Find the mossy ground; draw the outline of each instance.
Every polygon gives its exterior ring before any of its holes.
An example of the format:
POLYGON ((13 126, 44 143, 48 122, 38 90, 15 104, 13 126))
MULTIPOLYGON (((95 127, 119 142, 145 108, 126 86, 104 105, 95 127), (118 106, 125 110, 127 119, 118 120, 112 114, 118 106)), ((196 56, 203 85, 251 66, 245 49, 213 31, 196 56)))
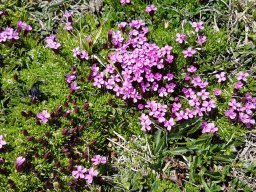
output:
MULTIPOLYGON (((178 1, 174 0, 148 1, 134 0, 130 6, 122 6, 118 0, 105 0, 101 6, 101 11, 97 13, 81 12, 75 1, 62 1, 58 4, 53 1, 46 5, 41 2, 37 4, 30 1, 5 1, 0 6, 0 10, 6 10, 8 15, 0 18, 1 27, 10 26, 15 26, 18 20, 22 20, 33 26, 33 31, 23 36, 16 42, 0 43, 0 102, 0 133, 8 143, 7 149, 0 152, 0 157, 5 159, 4 165, 0 165, 0 191, 45 191, 49 183, 55 191, 71 191, 67 184, 73 177, 65 172, 60 172, 55 165, 58 160, 64 167, 69 165, 69 158, 60 150, 67 141, 61 132, 64 127, 71 128, 70 119, 64 118, 58 119, 59 123, 44 124, 38 125, 35 118, 25 118, 20 112, 31 111, 35 114, 45 109, 51 112, 55 111, 58 106, 64 104, 70 94, 68 85, 65 81, 65 75, 71 71, 72 66, 76 64, 81 90, 70 98, 69 106, 64 109, 74 108, 72 101, 76 100, 76 105, 82 112, 71 117, 80 125, 85 125, 85 129, 80 136, 83 141, 76 143, 76 149, 82 153, 88 152, 89 157, 97 153, 106 155, 111 159, 109 167, 102 168, 107 180, 97 182, 84 191, 180 191, 185 188, 189 191, 223 191, 224 183, 226 191, 235 191, 242 188, 246 191, 253 191, 243 187, 243 183, 232 177, 231 168, 241 166, 236 159, 236 152, 243 146, 245 133, 251 131, 239 124, 232 124, 230 120, 222 115, 227 108, 229 101, 233 94, 233 86, 235 79, 235 74, 239 71, 246 71, 250 72, 247 85, 240 91, 241 95, 249 92, 255 96, 255 30, 244 31, 244 24, 239 20, 230 28, 231 11, 237 10, 241 13, 246 10, 246 15, 249 19, 245 25, 255 25, 255 4, 249 2, 245 4, 235 1, 231 1, 232 5, 228 5, 229 1, 212 1, 188 0, 178 1), (197 73, 206 76, 209 82, 211 93, 214 88, 220 88, 224 91, 221 100, 219 100, 217 114, 213 119, 219 130, 216 136, 204 135, 193 137, 193 130, 189 132, 190 122, 180 125, 179 128, 170 133, 158 131, 147 135, 141 131, 138 119, 140 113, 135 106, 121 100, 108 91, 95 88, 87 78, 89 74, 92 63, 79 60, 73 56, 71 50, 77 46, 87 46, 80 41, 85 36, 90 35, 95 42, 91 51, 106 60, 107 50, 102 49, 107 39, 107 33, 109 29, 117 28, 117 22, 140 19, 145 21, 150 30, 149 40, 160 46, 168 44, 172 45, 177 54, 181 54, 180 48, 175 41, 175 33, 191 29, 190 21, 204 20, 205 24, 204 34, 208 37, 207 43, 197 61, 200 67, 197 73), (190 166, 186 168, 187 179, 181 184, 170 179, 169 175, 178 168, 174 166, 168 167, 167 157, 189 162, 190 166), (64 10, 71 10, 78 14, 73 17, 75 32, 71 34, 63 29, 63 24, 59 21, 64 10), (31 169, 24 173, 18 173, 15 169, 14 160, 21 155, 27 155, 30 159, 32 165, 31 169), (61 50, 57 53, 44 46, 44 37, 52 32, 57 33, 58 40, 61 44, 61 50), (29 92, 33 84, 39 84, 39 88, 44 96, 37 104, 32 104, 29 92), (213 74, 219 71, 227 71, 229 80, 224 84, 217 83, 213 74), (145 11, 145 6, 152 3, 159 8, 152 19, 145 11), (122 144, 125 149, 115 144, 121 140, 116 132, 125 138, 128 143, 122 144), (28 137, 21 133, 25 129, 35 138, 35 142, 29 142, 28 137), (140 148, 147 144, 153 152, 147 156, 146 149, 140 148), (244 41, 243 37, 248 38, 247 43, 237 48, 237 42, 244 41), (45 160, 44 155, 49 152, 52 156, 50 161, 45 160), (130 138, 133 134, 141 139, 136 139, 137 145, 130 138), (117 164, 119 157, 124 157, 124 164, 117 164), (89 103, 89 110, 83 110, 84 103, 89 103), (54 178, 52 169, 58 171, 58 176, 54 178), (143 166, 145 159, 150 160, 147 167, 143 166), (48 142, 47 146, 41 143, 42 139, 48 142), (109 146, 109 140, 117 141, 109 146), (90 145, 93 140, 97 141, 95 145, 90 145), (35 153, 39 154, 39 158, 34 158, 35 153), (118 168, 117 172, 113 171, 113 167, 118 168), (138 168, 138 172, 134 171, 134 167, 138 168), (142 152, 143 158, 137 153, 142 152), (148 174, 143 176, 145 169, 148 174), (160 173, 168 176, 163 177, 160 173)), ((176 63, 177 80, 184 78, 185 66, 189 65, 188 61, 181 57, 176 63)), ((255 175, 255 167, 247 172, 255 175)), ((87 164, 88 160, 82 158, 81 162, 87 164)), ((200 127, 195 121, 195 131, 200 127)))

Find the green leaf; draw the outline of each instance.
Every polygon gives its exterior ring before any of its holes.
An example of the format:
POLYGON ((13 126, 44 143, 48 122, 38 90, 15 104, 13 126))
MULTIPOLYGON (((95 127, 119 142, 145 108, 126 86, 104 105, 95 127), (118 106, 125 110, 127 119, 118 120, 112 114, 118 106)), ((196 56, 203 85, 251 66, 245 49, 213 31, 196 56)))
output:
POLYGON ((165 143, 166 138, 165 140, 165 134, 161 134, 164 133, 160 130, 158 130, 155 135, 154 141, 155 147, 153 153, 156 154, 160 152, 160 150, 164 148, 166 141, 165 143))

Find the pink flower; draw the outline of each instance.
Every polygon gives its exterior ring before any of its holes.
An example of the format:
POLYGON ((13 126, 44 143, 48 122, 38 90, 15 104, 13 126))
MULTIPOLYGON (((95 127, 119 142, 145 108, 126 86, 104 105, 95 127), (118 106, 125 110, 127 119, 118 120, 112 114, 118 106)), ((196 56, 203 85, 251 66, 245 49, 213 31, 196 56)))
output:
POLYGON ((81 52, 80 53, 79 47, 77 47, 72 50, 73 52, 73 56, 76 57, 80 56, 81 52))
POLYGON ((64 12, 63 17, 68 19, 68 18, 72 17, 73 13, 74 12, 65 11, 65 14, 64 12))
POLYGON ((154 12, 158 9, 152 4, 146 7, 146 12, 150 14, 150 15, 154 14, 154 12))
POLYGON ((144 105, 142 104, 138 104, 137 108, 138 106, 138 110, 139 108, 140 110, 144 109, 144 105))
POLYGON ((165 87, 161 87, 158 91, 159 95, 159 97, 166 97, 168 95, 167 91, 165 87))
POLYGON ((199 100, 197 97, 194 97, 194 98, 188 101, 188 103, 191 107, 198 106, 200 105, 199 100))
POLYGON ((174 102, 172 106, 172 113, 174 113, 178 111, 182 106, 181 103, 178 103, 174 102))
POLYGON ((176 84, 172 83, 168 84, 166 84, 166 87, 165 87, 168 93, 173 93, 174 91, 175 86, 176 88, 176 84))
POLYGON ((151 130, 150 124, 151 125, 152 124, 151 120, 150 120, 148 115, 146 115, 143 113, 139 118, 142 128, 143 131, 149 130, 147 131, 151 130))
POLYGON ((228 104, 231 108, 235 110, 240 108, 241 107, 241 103, 239 102, 237 102, 237 100, 233 98, 232 100, 231 98, 231 100, 228 104))
POLYGON ((0 135, 0 150, 5 144, 6 146, 6 141, 3 140, 3 135, 0 135))
POLYGON ((56 50, 60 47, 60 43, 56 42, 56 36, 55 35, 51 35, 45 38, 46 46, 47 47, 52 48, 50 49, 56 50))
POLYGON ((123 4, 130 4, 131 2, 131 0, 120 0, 120 3, 123 4))
POLYGON ((209 98, 210 93, 208 91, 207 93, 205 89, 201 90, 203 91, 197 93, 197 96, 199 96, 203 99, 201 100, 207 100, 205 99, 209 98))
POLYGON ((163 56, 168 55, 166 56, 170 55, 171 51, 173 48, 173 47, 169 45, 165 45, 165 46, 161 48, 161 53, 162 51, 163 56))
POLYGON ((241 73, 240 71, 237 77, 237 80, 239 81, 243 80, 242 81, 246 82, 247 80, 247 76, 248 78, 249 74, 241 71, 241 73))
POLYGON ((192 57, 196 52, 196 50, 190 47, 186 48, 188 49, 182 51, 182 53, 183 53, 185 58, 190 57, 192 57))
POLYGON ((43 110, 42 112, 37 114, 37 118, 43 122, 44 123, 46 123, 50 117, 50 114, 46 111, 48 110, 43 110))
POLYGON ((185 34, 183 34, 177 33, 176 36, 176 41, 181 44, 186 41, 187 38, 185 34))
POLYGON ((183 119, 186 120, 188 119, 188 114, 182 110, 178 111, 180 112, 175 112, 176 120, 179 121, 183 119))
POLYGON ((187 73, 184 78, 185 81, 190 81, 191 79, 189 75, 187 73))
POLYGON ((216 96, 220 96, 222 92, 221 90, 216 88, 216 89, 213 90, 214 95, 216 96))
POLYGON ((198 36, 198 38, 196 42, 197 44, 201 45, 206 42, 207 38, 206 36, 198 36))
POLYGON ((2 31, 0 33, 0 42, 6 42, 8 40, 15 40, 19 39, 19 35, 18 32, 13 29, 13 28, 8 27, 6 28, 2 31))
POLYGON ((197 68, 195 66, 191 65, 188 69, 187 67, 187 71, 191 73, 193 73, 197 71, 197 68))
POLYGON ((175 124, 174 120, 175 119, 171 118, 167 121, 168 120, 165 120, 164 125, 167 129, 169 132, 171 129, 175 124))
POLYGON ((21 29, 24 29, 26 32, 27 30, 27 32, 32 30, 32 27, 24 22, 20 21, 18 21, 17 24, 18 31, 19 33, 21 29))
POLYGON ((221 74, 217 74, 215 75, 218 80, 218 82, 222 82, 226 81, 226 75, 225 77, 226 73, 224 72, 219 73, 221 74))
POLYGON ((93 169, 95 168, 90 168, 88 174, 85 175, 85 179, 86 179, 88 184, 91 184, 93 180, 93 176, 94 177, 98 175, 98 171, 96 170, 93 169))
POLYGON ((212 99, 208 101, 203 101, 202 105, 203 107, 201 108, 205 111, 206 111, 210 112, 212 108, 216 108, 215 101, 212 99))
POLYGON ((235 113, 233 109, 229 109, 231 110, 224 111, 226 112, 224 113, 226 117, 228 117, 233 120, 234 119, 235 119, 237 114, 235 113))
POLYGON ((174 57, 173 55, 167 55, 166 60, 166 62, 170 64, 173 63, 174 57))
POLYGON ((88 170, 85 168, 79 165, 80 166, 77 166, 76 170, 73 170, 72 172, 72 176, 73 176, 77 179, 82 178, 80 179, 84 179, 85 178, 85 174, 88 170))
POLYGON ((29 25, 26 25, 25 30, 26 31, 31 31, 32 29, 33 28, 29 25))
POLYGON ((80 88, 80 87, 79 85, 78 87, 76 82, 72 82, 70 86, 70 92, 72 92, 76 90, 79 90, 80 88))
POLYGON ((65 23, 64 29, 68 31, 72 31, 73 30, 72 23, 70 22, 66 22, 68 23, 65 23))
POLYGON ((16 166, 20 166, 24 163, 26 159, 24 157, 20 156, 16 159, 15 165, 16 163, 16 166))
POLYGON ((203 130, 202 129, 202 133, 214 133, 218 131, 218 128, 213 124, 215 123, 211 123, 203 122, 201 126, 203 130))
POLYGON ((197 22, 194 22, 192 23, 192 27, 195 28, 195 31, 198 32, 203 29, 204 29, 203 22, 201 21, 197 22))
POLYGON ((240 81, 236 83, 234 87, 237 91, 238 90, 242 88, 243 87, 243 83, 240 81))
POLYGON ((122 22, 118 24, 118 27, 122 30, 124 30, 126 28, 127 24, 127 22, 122 22))
POLYGON ((88 60, 89 59, 89 55, 86 51, 82 50, 80 53, 80 58, 83 59, 88 60))
POLYGON ((69 72, 66 76, 66 81, 67 83, 71 83, 72 81, 76 79, 76 75, 72 74, 69 74, 69 72))
POLYGON ((16 170, 19 172, 23 170, 25 161, 26 160, 25 157, 20 156, 16 159, 15 164, 16 170))
POLYGON ((105 164, 106 164, 107 160, 106 161, 106 157, 98 155, 96 155, 90 160, 92 161, 94 165, 105 164))
POLYGON ((163 77, 164 80, 171 81, 174 77, 175 76, 171 73, 168 73, 167 75, 163 77))

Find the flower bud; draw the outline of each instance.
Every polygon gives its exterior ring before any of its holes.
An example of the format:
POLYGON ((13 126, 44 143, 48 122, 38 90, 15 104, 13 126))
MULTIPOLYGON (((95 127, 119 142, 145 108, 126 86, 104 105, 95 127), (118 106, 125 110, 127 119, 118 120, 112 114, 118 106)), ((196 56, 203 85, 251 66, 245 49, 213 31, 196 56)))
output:
POLYGON ((4 158, 0 158, 0 164, 2 164, 6 161, 5 160, 4 158))
POLYGON ((72 98, 70 94, 67 99, 68 102, 71 102, 72 100, 72 98))
POLYGON ((28 111, 27 113, 29 117, 35 116, 34 115, 34 113, 32 111, 28 111))
POLYGON ((74 110, 74 111, 77 115, 80 111, 80 110, 77 106, 74 110))
POLYGON ((66 128, 65 127, 62 131, 62 135, 66 135, 68 133, 68 129, 66 128))
POLYGON ((88 124, 86 125, 91 125, 92 124, 92 120, 88 120, 86 123, 88 124))
POLYGON ((30 142, 35 140, 36 139, 32 136, 29 136, 28 138, 28 142, 29 140, 30 142))
POLYGON ((88 43, 89 46, 93 45, 92 44, 92 40, 90 36, 86 36, 85 38, 87 43, 88 43))
POLYGON ((56 116, 55 112, 51 112, 50 114, 51 118, 54 118, 56 116))
POLYGON ((46 161, 49 161, 51 157, 51 155, 48 151, 48 153, 45 153, 43 157, 46 161))
POLYGON ((33 103, 31 104, 36 104, 37 102, 36 98, 34 96, 31 101, 33 103))
POLYGON ((21 115, 24 117, 28 117, 28 113, 25 111, 21 111, 21 115))
POLYGON ((69 110, 64 113, 64 117, 68 118, 69 117, 70 117, 71 112, 69 110))
POLYGON ((84 109, 86 112, 89 108, 89 103, 87 101, 84 105, 84 109))
POLYGON ((82 124, 79 128, 80 131, 84 130, 85 128, 84 124, 83 126, 82 124))
POLYGON ((110 30, 108 32, 108 40, 111 42, 113 36, 113 32, 114 31, 110 30))
POLYGON ((59 161, 57 161, 56 163, 55 161, 55 166, 59 168, 61 165, 59 161))
POLYGON ((64 107, 68 107, 69 106, 67 101, 64 102, 64 107))
POLYGON ((57 109, 57 114, 58 114, 62 113, 63 109, 61 105, 59 105, 57 109))
POLYGON ((29 134, 27 130, 25 128, 24 130, 23 128, 22 133, 24 136, 28 136, 29 134))
POLYGON ((18 76, 19 75, 15 74, 14 73, 13 78, 15 81, 18 81, 18 76))
POLYGON ((39 158, 39 156, 38 152, 35 152, 34 155, 35 158, 39 158))

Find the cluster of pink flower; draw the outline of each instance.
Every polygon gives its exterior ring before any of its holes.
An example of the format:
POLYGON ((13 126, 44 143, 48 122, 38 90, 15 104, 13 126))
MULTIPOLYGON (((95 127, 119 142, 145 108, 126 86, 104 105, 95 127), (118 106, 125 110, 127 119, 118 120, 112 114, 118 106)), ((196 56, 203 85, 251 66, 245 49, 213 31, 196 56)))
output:
POLYGON ((10 27, 6 27, 4 30, 0 32, 0 42, 6 42, 8 40, 18 40, 19 38, 19 32, 21 32, 22 28, 26 33, 32 30, 32 27, 24 22, 20 21, 18 21, 17 24, 17 30, 14 29, 10 27))
POLYGON ((73 176, 77 179, 85 179, 89 185, 90 184, 93 182, 93 178, 97 176, 98 175, 98 171, 93 169, 92 167, 88 169, 83 167, 84 166, 79 165, 76 170, 72 171, 72 176, 73 176))
POLYGON ((69 85, 70 83, 70 93, 72 93, 76 90, 79 90, 80 88, 74 80, 76 79, 76 66, 73 66, 72 71, 72 72, 67 74, 66 77, 66 81, 69 85))
POLYGON ((201 124, 202 132, 203 133, 214 133, 218 131, 218 129, 215 125, 214 123, 209 123, 205 121, 201 124))
MULTIPOLYGON (((15 164, 16 170, 19 172, 23 170, 25 161, 25 158, 21 156, 20 156, 16 159, 15 164)), ((3 139, 3 135, 0 135, 0 150, 7 144, 5 140, 3 139)), ((0 158, 0 164, 4 162, 4 158, 0 158)))
POLYGON ((160 123, 164 123, 164 127, 168 128, 167 129, 167 130, 171 130, 171 129, 175 124, 175 122, 173 118, 172 117, 168 119, 165 118, 167 110, 167 105, 155 102, 156 101, 148 101, 145 106, 145 108, 149 110, 149 115, 149 116, 143 113, 142 114, 139 119, 142 126, 142 131, 151 130, 151 126, 150 126, 152 123, 149 117, 150 116, 156 119, 160 123))
POLYGON ((0 32, 0 42, 6 42, 8 40, 17 40, 19 39, 19 35, 17 31, 10 27, 6 27, 3 31, 0 32))
MULTIPOLYGON (((186 120, 194 118, 198 116, 202 116, 211 112, 213 108, 216 108, 215 100, 210 98, 210 93, 206 91, 205 87, 209 84, 206 82, 203 83, 203 87, 201 84, 201 90, 195 91, 199 88, 196 88, 198 86, 194 81, 194 76, 191 81, 191 86, 194 86, 195 88, 194 90, 191 88, 183 88, 182 91, 184 93, 187 103, 188 107, 183 110, 182 108, 182 104, 180 100, 182 97, 176 97, 172 105, 171 110, 172 115, 170 119, 166 119, 167 105, 161 104, 154 101, 149 101, 145 106, 146 109, 149 109, 149 115, 144 114, 139 118, 142 126, 143 131, 147 130, 151 130, 151 126, 152 122, 149 118, 150 115, 155 118, 161 125, 162 122, 165 127, 169 130, 177 123, 174 123, 182 120, 186 120)), ((140 106, 139 108, 142 109, 144 108, 140 106)), ((195 76, 199 79, 201 77, 195 76)), ((138 104, 141 105, 143 104, 138 104)))
MULTIPOLYGON (((104 71, 100 72, 99 67, 95 64, 91 67, 94 84, 93 84, 99 88, 104 87, 115 92, 117 96, 120 96, 124 99, 132 99, 134 103, 141 99, 143 94, 151 91, 158 92, 160 97, 166 97, 169 93, 173 92, 176 85, 170 81, 175 77, 172 73, 165 73, 159 70, 164 68, 164 65, 168 65, 172 63, 175 57, 171 53, 172 47, 167 45, 160 49, 156 44, 148 43, 147 38, 148 29, 143 21, 134 20, 129 24, 132 30, 127 31, 129 38, 125 43, 121 32, 119 31, 109 33, 109 39, 116 50, 108 55, 110 60, 110 64, 107 64, 104 71)), ((124 22, 119 25, 123 31, 127 24, 124 22)))
POLYGON ((256 97, 252 97, 252 95, 250 94, 246 94, 244 98, 241 99, 241 102, 238 102, 237 99, 233 98, 231 100, 228 104, 230 108, 229 109, 225 111, 225 116, 230 118, 231 120, 236 121, 236 120, 239 122, 244 124, 248 127, 250 127, 255 124, 255 117, 253 117, 256 107, 256 97))
POLYGON ((247 81, 247 77, 250 75, 246 72, 241 71, 241 72, 238 73, 237 78, 238 82, 235 84, 234 88, 237 90, 241 89, 246 81, 247 81))
POLYGON ((32 30, 32 27, 26 23, 21 21, 18 21, 17 24, 17 30, 19 33, 22 29, 26 32, 28 32, 32 30))
MULTIPOLYGON (((204 29, 203 22, 201 21, 197 22, 193 22, 192 24, 192 27, 196 29, 195 30, 197 33, 197 38, 196 43, 201 46, 206 42, 207 38, 205 35, 199 35, 198 32, 203 29, 204 29)), ((187 40, 187 38, 186 34, 177 33, 176 36, 176 42, 178 42, 180 44, 185 43, 187 40)), ((196 52, 196 50, 191 48, 190 46, 188 49, 183 51, 184 56, 185 58, 190 57, 192 57, 196 52)))
MULTIPOLYGON (((174 92, 177 85, 175 82, 171 82, 174 78, 174 74, 168 71, 168 66, 172 64, 175 58, 171 53, 172 47, 168 45, 160 48, 155 44, 147 42, 148 29, 142 21, 138 20, 134 20, 129 23, 123 22, 117 25, 122 30, 117 32, 109 31, 108 36, 111 45, 116 49, 108 55, 110 62, 102 72, 96 63, 91 68, 91 75, 93 79, 93 85, 99 88, 105 87, 106 89, 111 90, 118 96, 125 100, 130 99, 135 103, 145 98, 146 92, 152 93, 156 92, 159 97, 165 97, 174 92), (128 33, 128 40, 126 41, 124 35, 128 33), (129 30, 127 26, 131 26, 129 30)), ((153 101, 148 101, 146 105, 139 104, 137 108, 149 110, 149 115, 144 113, 139 117, 143 131, 151 130, 152 121, 150 117, 154 118, 157 122, 161 124, 169 130, 175 125, 176 121, 186 120, 209 113, 214 108, 216 108, 215 101, 209 97, 210 93, 205 90, 208 85, 207 81, 202 80, 200 76, 191 75, 198 70, 193 64, 187 68, 187 73, 184 80, 190 83, 189 88, 183 87, 182 92, 184 93, 189 106, 182 111, 181 106, 180 97, 176 97, 171 110, 172 114, 170 118, 166 118, 167 106, 153 101)), ((183 51, 184 58, 190 58, 196 53, 195 49, 189 47, 183 51)), ((192 26, 197 33, 204 28, 202 22, 193 22, 192 26)), ((184 43, 187 39, 187 35, 178 33, 175 40, 179 43, 184 43)), ((206 40, 206 36, 198 36, 198 44, 202 45, 206 40)), ((220 95, 222 90, 216 89, 214 94, 220 95)))
POLYGON ((54 34, 51 35, 45 38, 46 46, 47 47, 52 48, 50 49, 56 50, 61 46, 60 43, 59 43, 55 40, 57 39, 56 35, 52 35, 54 34))
POLYGON ((125 4, 130 4, 131 2, 131 0, 120 0, 120 3, 124 5, 125 4))
POLYGON ((66 12, 63 14, 63 18, 66 20, 65 23, 64 29, 70 31, 74 30, 73 29, 72 24, 72 20, 73 12, 64 11, 66 12))
POLYGON ((91 160, 92 161, 94 165, 105 164, 107 163, 107 158, 104 156, 99 155, 95 155, 91 160))
POLYGON ((72 50, 73 52, 73 56, 78 58, 82 60, 89 60, 89 54, 84 50, 80 50, 79 47, 77 47, 72 50))
MULTIPOLYGON (((93 182, 93 178, 97 176, 99 172, 92 167, 88 169, 83 167, 84 166, 78 165, 75 171, 74 169, 72 172, 72 176, 73 176, 77 179, 85 179, 89 185, 90 184, 93 182)), ((90 160, 92 161, 94 165, 105 164, 107 163, 106 157, 98 155, 96 155, 90 160)))
MULTIPOLYGON (((230 108, 225 111, 225 116, 230 118, 232 121, 236 121, 245 125, 249 128, 253 125, 255 125, 255 117, 254 115, 256 107, 256 97, 251 97, 253 96, 249 93, 248 93, 241 99, 240 103, 237 98, 233 98, 228 102, 229 107, 230 108)), ((246 72, 241 71, 237 74, 236 78, 238 82, 235 83, 234 88, 237 91, 242 88, 247 81, 247 77, 250 75, 246 72)), ((222 78, 224 78, 222 73, 222 78)))

